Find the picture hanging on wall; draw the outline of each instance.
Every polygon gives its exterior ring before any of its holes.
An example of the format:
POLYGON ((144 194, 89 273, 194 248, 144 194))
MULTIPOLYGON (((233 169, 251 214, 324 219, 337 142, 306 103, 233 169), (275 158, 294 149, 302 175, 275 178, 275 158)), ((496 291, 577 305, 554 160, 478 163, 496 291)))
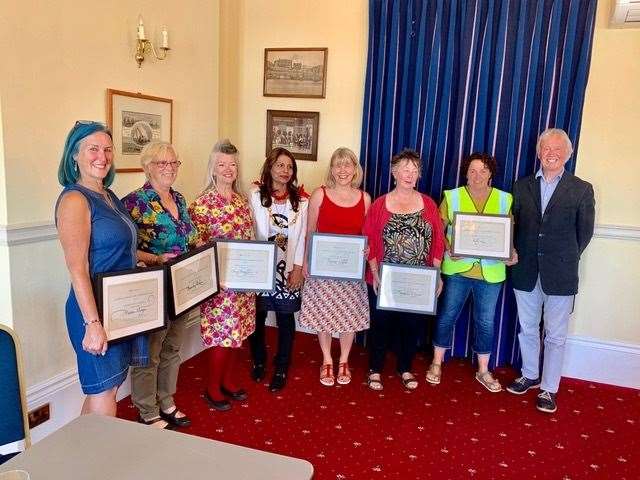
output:
POLYGON ((319 112, 267 110, 266 152, 267 156, 273 148, 280 147, 285 148, 291 152, 297 160, 306 160, 317 161, 317 156, 318 140, 319 112))
POLYGON ((107 96, 108 126, 112 130, 114 150, 115 155, 114 160, 117 172, 142 172, 140 161, 140 154, 143 147, 151 141, 172 141, 172 100, 165 98, 117 90, 107 89, 107 96))
POLYGON ((315 98, 325 98, 327 62, 328 48, 266 48, 264 56, 263 96, 284 97, 315 98))

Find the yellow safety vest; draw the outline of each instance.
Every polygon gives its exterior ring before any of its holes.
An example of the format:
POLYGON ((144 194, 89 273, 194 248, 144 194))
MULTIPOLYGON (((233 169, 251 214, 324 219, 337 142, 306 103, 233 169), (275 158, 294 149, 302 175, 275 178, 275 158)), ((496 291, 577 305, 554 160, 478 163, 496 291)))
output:
MULTIPOLYGON (((476 263, 480 264, 484 279, 490 283, 496 283, 504 281, 506 277, 506 269, 503 261, 474 258, 465 258, 458 260, 452 260, 446 251, 441 267, 442 272, 447 275, 452 275, 469 271, 476 263)), ((454 212, 471 213, 476 213, 477 211, 474 203, 465 187, 460 187, 452 190, 446 190, 444 194, 447 204, 447 214, 449 222, 446 235, 450 245, 451 244, 452 226, 454 212)), ((490 214, 508 214, 512 204, 512 195, 493 187, 481 213, 490 214)))

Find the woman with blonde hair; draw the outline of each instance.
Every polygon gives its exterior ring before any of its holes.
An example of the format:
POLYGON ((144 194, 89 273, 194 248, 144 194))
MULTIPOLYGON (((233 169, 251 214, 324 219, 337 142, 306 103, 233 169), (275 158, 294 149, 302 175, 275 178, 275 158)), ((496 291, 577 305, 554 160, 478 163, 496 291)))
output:
MULTIPOLYGON (((365 283, 360 281, 344 281, 308 278, 305 283, 302 298, 302 312, 300 318, 300 324, 317 331, 323 358, 319 381, 326 386, 332 386, 336 381, 340 384, 348 384, 351 380, 351 372, 348 364, 348 360, 355 333, 369 328, 369 308, 365 283), (331 346, 333 332, 339 334, 341 350, 337 374, 337 379, 334 373, 331 346)), ((342 147, 337 149, 332 155, 326 178, 326 185, 315 190, 311 195, 308 209, 307 236, 314 232, 353 235, 361 235, 365 217, 371 202, 369 195, 359 189, 363 176, 362 169, 355 154, 350 149, 342 147)))
MULTIPOLYGON (((211 407, 220 411, 230 410, 232 404, 226 399, 245 400, 247 393, 236 384, 238 373, 235 367, 238 349, 255 328, 255 295, 251 293, 234 292, 223 287, 219 293, 201 305, 201 334, 204 345, 209 348, 209 378, 205 397, 211 407)), ((253 225, 248 200, 240 192, 238 185, 239 164, 237 148, 226 139, 217 142, 211 153, 207 170, 207 187, 189 207, 189 212, 198 232, 198 240, 203 243, 208 243, 217 238, 249 240, 253 238, 253 225)))
MULTIPOLYGON (((160 265, 195 246, 197 233, 188 213, 185 198, 172 188, 181 165, 174 147, 169 142, 150 142, 142 149, 140 162, 147 179, 143 186, 124 197, 122 201, 138 228, 137 244, 138 258, 148 265, 160 265)), ((186 327, 184 318, 179 317, 170 319, 166 328, 154 332, 149 335, 149 365, 132 369, 132 401, 139 412, 139 422, 165 429, 169 425, 177 427, 188 427, 191 423, 190 419, 176 407, 174 400, 179 369, 181 363, 180 352, 186 327)))

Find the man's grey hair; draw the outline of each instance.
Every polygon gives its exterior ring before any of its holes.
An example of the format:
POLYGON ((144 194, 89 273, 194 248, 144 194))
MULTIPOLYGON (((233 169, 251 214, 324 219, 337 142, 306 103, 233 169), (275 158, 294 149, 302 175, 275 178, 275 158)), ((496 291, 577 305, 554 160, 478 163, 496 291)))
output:
POLYGON ((568 150, 568 159, 573 152, 573 148, 572 143, 569 137, 566 132, 562 129, 556 128, 548 128, 539 135, 536 146, 536 153, 539 154, 541 143, 545 140, 552 136, 558 136, 562 138, 565 142, 568 150))

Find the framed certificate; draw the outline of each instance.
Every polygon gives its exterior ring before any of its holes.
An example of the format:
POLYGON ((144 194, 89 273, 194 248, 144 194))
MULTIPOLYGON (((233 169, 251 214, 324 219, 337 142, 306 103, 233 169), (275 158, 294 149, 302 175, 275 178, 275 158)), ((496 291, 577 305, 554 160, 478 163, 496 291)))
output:
POLYGON ((169 284, 169 311, 173 318, 198 305, 216 294, 219 290, 217 261, 215 244, 210 244, 195 249, 177 257, 166 264, 169 284))
POLYGON ((308 273, 311 277, 320 278, 327 278, 339 280, 364 280, 365 264, 364 251, 367 245, 367 238, 363 236, 313 233, 309 241, 308 273))
POLYGON ((513 224, 511 217, 506 215, 467 213, 455 212, 452 225, 452 238, 451 251, 453 256, 501 260, 507 260, 511 257, 512 246, 513 224))
POLYGON ((274 242, 241 240, 216 239, 216 249, 220 286, 229 290, 254 292, 273 291, 275 287, 276 255, 276 247, 274 242))
POLYGON ((380 282, 377 299, 377 309, 434 315, 437 310, 437 289, 440 270, 432 267, 395 264, 382 262, 379 271, 380 282))
POLYGON ((109 341, 121 339, 129 336, 162 328, 166 326, 165 283, 165 272, 164 267, 150 267, 110 273, 102 273, 95 276, 94 283, 98 311, 109 341))

